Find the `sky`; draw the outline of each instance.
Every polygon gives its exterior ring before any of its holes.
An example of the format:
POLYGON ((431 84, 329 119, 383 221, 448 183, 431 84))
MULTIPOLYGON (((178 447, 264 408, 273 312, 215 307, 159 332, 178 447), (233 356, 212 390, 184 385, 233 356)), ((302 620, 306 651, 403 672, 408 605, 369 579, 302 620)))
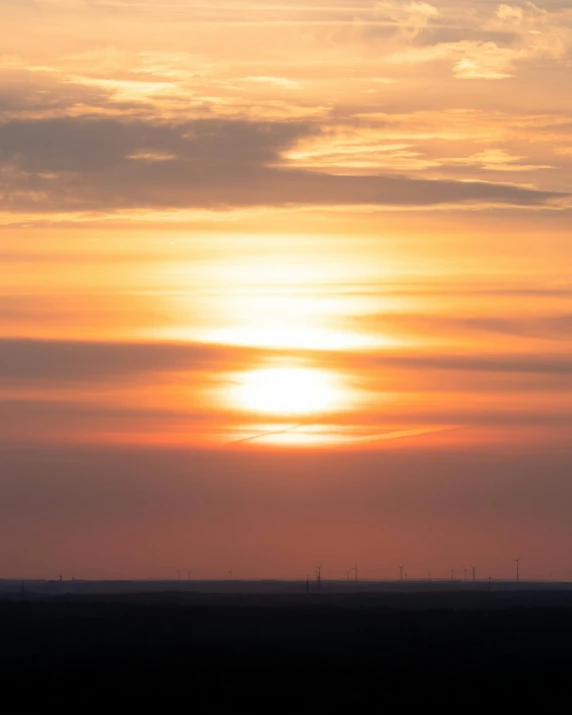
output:
POLYGON ((358 560, 363 578, 396 578, 399 562, 413 579, 478 564, 483 576, 510 577, 520 556, 522 577, 571 579, 572 429, 572 5, 562 0, 506 4, 489 1, 264 0, 0 0, 0 577, 167 578, 191 568, 197 578, 222 578, 231 567, 237 578, 303 578, 322 562, 324 578, 342 578, 358 560))

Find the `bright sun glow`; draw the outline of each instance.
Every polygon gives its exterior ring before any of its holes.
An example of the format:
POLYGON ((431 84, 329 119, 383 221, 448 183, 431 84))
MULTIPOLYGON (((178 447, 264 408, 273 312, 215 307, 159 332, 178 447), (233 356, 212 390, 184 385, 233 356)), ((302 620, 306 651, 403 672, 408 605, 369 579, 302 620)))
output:
POLYGON ((240 382, 234 389, 233 399, 240 408, 259 413, 287 415, 304 415, 330 411, 340 404, 342 395, 332 376, 319 370, 306 368, 265 368, 244 373, 240 378, 240 382))

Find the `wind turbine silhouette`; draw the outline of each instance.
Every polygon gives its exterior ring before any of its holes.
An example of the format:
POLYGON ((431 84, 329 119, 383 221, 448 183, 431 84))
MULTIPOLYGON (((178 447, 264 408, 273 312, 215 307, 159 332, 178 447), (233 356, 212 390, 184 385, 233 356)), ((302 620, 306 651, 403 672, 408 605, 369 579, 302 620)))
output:
POLYGON ((517 584, 519 581, 519 565, 520 557, 519 557, 515 559, 516 565, 516 578, 517 584))
POLYGON ((229 580, 232 581, 233 576, 233 572, 232 569, 229 569, 228 572, 227 572, 229 576, 229 580))
POLYGON ((470 565, 470 566, 472 570, 472 580, 475 581, 476 579, 476 569, 477 567, 473 565, 470 565))
POLYGON ((315 566, 316 572, 316 579, 318 588, 321 588, 321 584, 322 580, 321 575, 322 564, 315 566))
POLYGON ((404 565, 398 565, 398 567, 400 570, 400 581, 403 581, 403 571, 404 565))
POLYGON ((352 570, 356 571, 355 572, 355 580, 357 583, 358 579, 358 564, 356 561, 356 563, 352 570))

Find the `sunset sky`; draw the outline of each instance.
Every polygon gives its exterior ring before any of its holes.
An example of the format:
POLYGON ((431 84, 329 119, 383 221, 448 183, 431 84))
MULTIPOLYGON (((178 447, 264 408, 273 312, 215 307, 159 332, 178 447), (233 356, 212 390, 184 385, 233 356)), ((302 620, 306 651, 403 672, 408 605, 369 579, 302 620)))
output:
POLYGON ((303 578, 323 561, 325 578, 345 578, 345 570, 359 560, 363 578, 395 578, 402 562, 412 578, 478 563, 483 576, 510 577, 520 555, 522 577, 572 579, 572 5, 566 0, 501 4, 493 1, 241 0, 0 0, 0 577, 173 578, 177 569, 192 569, 198 578, 220 578, 232 567, 237 577, 303 578))

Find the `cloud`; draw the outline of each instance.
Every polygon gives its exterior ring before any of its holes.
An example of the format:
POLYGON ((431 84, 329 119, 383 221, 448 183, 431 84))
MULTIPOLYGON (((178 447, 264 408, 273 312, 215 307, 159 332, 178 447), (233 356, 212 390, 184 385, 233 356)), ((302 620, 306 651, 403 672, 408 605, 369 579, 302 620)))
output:
POLYGON ((135 407, 113 405, 91 401, 52 399, 3 399, 0 405, 0 416, 7 426, 10 421, 18 421, 22 427, 29 427, 30 421, 49 420, 58 419, 63 421, 72 420, 76 425, 78 420, 87 421, 98 418, 104 424, 113 421, 119 421, 128 424, 147 422, 151 420, 184 420, 188 422, 201 422, 216 419, 217 415, 213 410, 211 415, 204 411, 179 410, 163 407, 151 407, 147 406, 143 409, 135 407))
POLYGON ((83 172, 111 170, 129 164, 129 157, 139 152, 157 152, 169 154, 179 159, 212 164, 263 164, 278 160, 280 152, 301 136, 306 135, 313 130, 307 123, 284 122, 228 121, 213 119, 197 120, 180 124, 156 124, 145 122, 122 122, 109 119, 59 118, 43 120, 0 123, 0 155, 7 162, 13 161, 23 170, 42 172, 83 172))
POLYGON ((255 349, 231 347, 193 343, 189 344, 182 343, 94 342, 0 338, 0 379, 6 383, 17 380, 68 382, 110 380, 123 378, 143 373, 184 371, 189 373, 195 371, 237 369, 251 364, 262 353, 255 349))
POLYGON ((20 221, 45 213, 100 218, 102 213, 144 217, 163 211, 305 205, 444 206, 448 204, 542 206, 558 197, 534 189, 568 190, 567 168, 558 166, 548 177, 533 176, 538 185, 514 187, 488 185, 486 198, 475 183, 460 187, 437 184, 443 178, 496 180, 481 171, 532 171, 554 165, 562 135, 537 139, 541 128, 523 124, 531 111, 529 97, 534 96, 534 113, 565 113, 566 66, 572 45, 572 16, 564 3, 459 3, 389 0, 378 2, 233 2, 220 5, 207 2, 42 2, 21 1, 0 7, 0 25, 5 19, 14 37, 0 59, 0 162, 0 203, 20 221), (505 105, 502 85, 459 95, 457 80, 496 80, 512 77, 510 112, 490 109, 505 105), (39 36, 44 21, 52 18, 55 42, 36 46, 20 28, 30 22, 29 38, 39 36), (399 125, 373 127, 373 114, 400 117, 399 125), (151 36, 152 18, 161 23, 163 40, 151 36), (87 36, 80 49, 70 38, 84 29, 87 36), (403 183, 414 172, 432 183, 403 183), (360 185, 351 174, 372 175, 360 185), (310 150, 292 161, 305 141, 310 150), (241 147, 253 160, 237 157, 241 147), (530 89, 518 76, 530 77, 530 89), (187 132, 197 133, 194 144, 187 132))
POLYGON ((505 355, 485 354, 476 356, 450 353, 443 354, 399 355, 386 355, 380 354, 368 356, 364 354, 354 360, 364 367, 394 367, 402 369, 420 369, 442 371, 450 371, 525 374, 572 375, 572 358, 535 355, 505 355))
POLYGON ((431 22, 440 16, 440 10, 435 6, 426 2, 417 0, 406 2, 399 0, 386 0, 375 4, 374 17, 388 17, 397 24, 398 29, 397 32, 400 41, 411 41, 417 38, 425 29, 431 25, 431 22))
POLYGON ((459 48, 463 56, 453 64, 453 75, 460 79, 484 79, 493 80, 504 79, 512 76, 512 67, 515 57, 514 52, 507 48, 502 48, 491 42, 481 43, 460 43, 459 48))
POLYGON ((364 352, 289 350, 279 351, 203 343, 59 341, 10 338, 0 338, 0 380, 59 380, 66 381, 112 379, 144 373, 240 370, 273 358, 277 355, 303 359, 317 366, 328 367, 369 369, 391 367, 400 369, 528 374, 572 375, 572 357, 526 354, 503 355, 487 354, 476 355, 445 352, 421 351, 417 353, 389 350, 382 352, 364 352))
POLYGON ((423 46, 413 46, 400 50, 386 58, 387 62, 394 64, 418 64, 445 61, 449 61, 452 65, 453 75, 459 79, 484 79, 495 80, 502 79, 512 76, 513 63, 521 56, 520 51, 498 45, 494 42, 486 41, 461 40, 453 43, 440 43, 423 46))
MULTIPOLYGON (((514 76, 520 67, 540 60, 564 63, 569 59, 572 46, 572 33, 571 18, 564 8, 555 7, 549 9, 539 8, 530 1, 518 6, 500 5, 475 24, 475 20, 480 16, 477 12, 462 14, 457 18, 458 26, 430 28, 430 32, 423 34, 421 42, 395 43, 385 57, 385 61, 396 64, 418 64, 430 62, 447 61, 451 63, 454 76, 459 79, 475 79, 498 80, 514 76)), ((454 15, 448 7, 444 13, 450 18, 454 15)))
POLYGON ((524 18, 524 12, 523 8, 510 6, 505 4, 500 4, 497 10, 497 17, 501 20, 507 20, 511 21, 515 20, 520 21, 524 18))
POLYGON ((488 171, 534 171, 540 169, 556 168, 549 165, 519 163, 525 158, 521 156, 513 156, 501 149, 488 149, 483 151, 470 155, 465 158, 457 157, 459 158, 439 159, 440 163, 458 165, 475 166, 488 171))
POLYGON ((409 334, 416 333, 437 335, 441 338, 456 337, 470 333, 489 333, 552 340, 572 340, 572 314, 555 314, 526 317, 514 316, 499 317, 493 316, 485 316, 459 317, 447 315, 425 315, 410 313, 405 314, 367 315, 352 318, 353 324, 362 324, 368 329, 409 334))
POLYGON ((0 157, 4 164, 0 176, 0 196, 13 211, 85 211, 110 212, 121 209, 167 209, 200 208, 219 209, 250 206, 333 205, 428 206, 455 204, 542 206, 561 198, 562 194, 508 185, 479 182, 411 179, 403 176, 349 176, 286 168, 281 156, 299 140, 316 132, 318 128, 307 122, 255 122, 212 119, 198 120, 177 124, 156 124, 148 122, 122 122, 109 119, 62 118, 11 122, 0 125, 0 157))

